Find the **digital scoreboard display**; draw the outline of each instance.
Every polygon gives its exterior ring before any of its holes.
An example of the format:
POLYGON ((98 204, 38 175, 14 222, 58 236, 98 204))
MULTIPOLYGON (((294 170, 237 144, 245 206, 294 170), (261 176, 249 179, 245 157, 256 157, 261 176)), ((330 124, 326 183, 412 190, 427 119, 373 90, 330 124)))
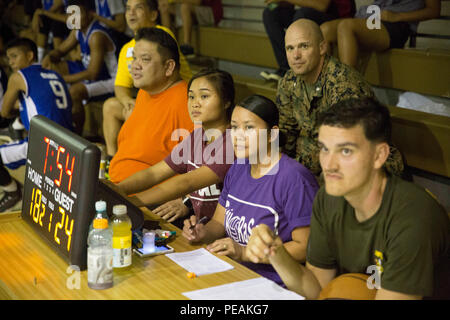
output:
POLYGON ((95 214, 94 203, 98 185, 98 173, 101 154, 99 148, 93 144, 43 116, 38 115, 32 118, 30 125, 22 210, 22 218, 30 224, 40 236, 47 240, 52 248, 71 265, 76 265, 82 270, 86 268, 86 261, 87 239, 89 225, 95 214))

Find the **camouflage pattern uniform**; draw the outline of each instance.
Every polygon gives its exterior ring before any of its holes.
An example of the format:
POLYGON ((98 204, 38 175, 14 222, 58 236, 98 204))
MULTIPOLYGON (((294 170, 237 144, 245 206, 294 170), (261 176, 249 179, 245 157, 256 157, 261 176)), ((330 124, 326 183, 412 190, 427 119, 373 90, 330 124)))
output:
MULTIPOLYGON (((328 110, 331 106, 339 101, 350 98, 375 97, 370 86, 356 70, 340 62, 334 57, 326 55, 323 67, 310 98, 308 95, 305 82, 291 70, 288 71, 278 85, 276 102, 280 113, 279 124, 280 130, 286 134, 286 143, 283 152, 300 162, 317 176, 322 172, 319 161, 319 149, 317 144, 318 130, 316 124, 319 114, 328 110)), ((388 172, 400 176, 404 170, 403 161, 399 151, 395 147, 391 147, 391 153, 385 165, 388 172)))

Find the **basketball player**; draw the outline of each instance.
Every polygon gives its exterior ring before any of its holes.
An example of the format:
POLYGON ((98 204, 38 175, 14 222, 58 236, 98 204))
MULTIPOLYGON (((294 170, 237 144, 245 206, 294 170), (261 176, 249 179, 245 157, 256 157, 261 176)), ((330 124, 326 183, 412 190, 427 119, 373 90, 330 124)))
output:
MULTIPOLYGON (((20 38, 8 43, 6 52, 8 60, 13 72, 9 79, 1 110, 1 117, 12 117, 16 102, 20 102, 20 119, 28 132, 32 116, 40 114, 71 130, 72 126, 71 108, 72 104, 68 88, 65 82, 59 74, 53 71, 45 69, 37 62, 37 47, 33 41, 24 38, 20 38)), ((16 181, 12 179, 5 166, 11 169, 15 169, 25 164, 27 156, 28 138, 6 144, 0 146, 1 163, 0 168, 0 189, 4 191, 4 195, 0 200, 0 212, 3 212, 15 206, 21 199, 21 191, 16 181)))

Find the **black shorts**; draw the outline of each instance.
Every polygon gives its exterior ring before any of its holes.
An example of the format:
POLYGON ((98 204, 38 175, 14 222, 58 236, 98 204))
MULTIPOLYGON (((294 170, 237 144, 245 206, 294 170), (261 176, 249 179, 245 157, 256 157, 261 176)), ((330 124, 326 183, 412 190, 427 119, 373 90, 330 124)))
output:
POLYGON ((381 21, 388 32, 390 40, 390 43, 389 48, 403 48, 411 33, 411 30, 408 22, 391 22, 381 21))
POLYGON ((64 38, 69 34, 69 30, 66 25, 67 24, 48 18, 47 16, 41 15, 40 17, 42 22, 42 26, 39 28, 40 33, 48 35, 49 32, 52 31, 54 37, 60 38, 64 38))

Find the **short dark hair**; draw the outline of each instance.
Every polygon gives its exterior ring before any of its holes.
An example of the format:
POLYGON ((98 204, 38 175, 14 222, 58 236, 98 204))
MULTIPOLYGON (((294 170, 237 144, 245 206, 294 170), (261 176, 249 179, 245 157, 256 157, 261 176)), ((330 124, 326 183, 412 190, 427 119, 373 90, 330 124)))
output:
POLYGON ((329 110, 319 115, 318 122, 318 128, 322 125, 345 128, 351 128, 359 124, 362 126, 365 136, 369 141, 377 143, 384 142, 391 144, 391 120, 388 108, 373 98, 353 98, 351 99, 343 100, 331 106, 329 110))
POLYGON ((142 28, 137 31, 135 39, 137 41, 144 40, 158 44, 157 50, 165 62, 166 60, 173 59, 176 64, 176 69, 179 70, 180 66, 180 57, 179 52, 178 45, 174 38, 169 34, 161 29, 157 28, 142 28))
POLYGON ((68 6, 72 6, 73 5, 82 7, 89 11, 91 10, 96 11, 94 1, 86 0, 69 0, 67 4, 68 6))
MULTIPOLYGON (((158 4, 157 0, 146 0, 145 3, 149 9, 149 10, 153 11, 157 11, 158 9, 158 4)), ((128 3, 128 0, 127 1, 128 3)))
POLYGON ((37 59, 37 47, 35 43, 31 40, 27 38, 18 38, 11 40, 6 46, 6 50, 8 50, 12 48, 20 47, 27 52, 29 51, 33 52, 33 60, 36 61, 37 59))
POLYGON ((158 4, 157 0, 146 0, 146 4, 152 12, 153 11, 158 11, 158 4))
POLYGON ((201 70, 193 76, 190 80, 188 84, 188 93, 189 95, 189 90, 193 81, 200 78, 204 77, 213 85, 220 96, 223 103, 224 104, 230 103, 229 109, 228 107, 227 112, 228 119, 231 119, 231 114, 234 108, 235 104, 235 91, 234 82, 231 74, 225 71, 213 68, 207 68, 201 70))

